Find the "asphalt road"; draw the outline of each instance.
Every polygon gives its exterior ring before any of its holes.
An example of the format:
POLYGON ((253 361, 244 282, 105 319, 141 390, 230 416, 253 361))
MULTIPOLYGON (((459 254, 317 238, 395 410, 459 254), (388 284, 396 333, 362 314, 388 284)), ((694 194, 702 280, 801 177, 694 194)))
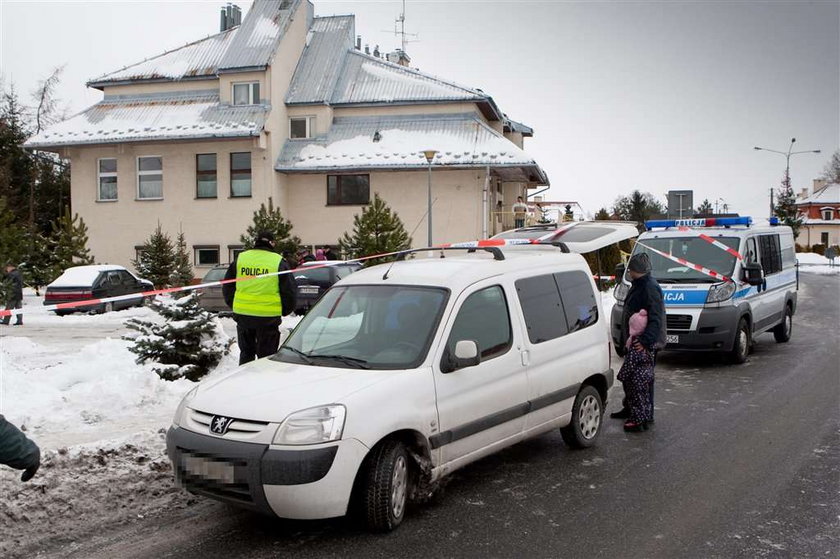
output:
MULTIPOLYGON (((167 511, 79 542, 71 549, 45 550, 44 555, 83 557, 168 557, 209 559, 223 557, 660 557, 840 557, 840 277, 804 275, 792 341, 777 345, 770 334, 760 336, 748 363, 731 367, 715 357, 663 354, 656 372, 656 428, 644 434, 623 433, 620 421, 608 419, 597 447, 583 451, 568 450, 557 432, 517 445, 455 473, 439 504, 411 508, 401 528, 388 535, 369 535, 345 519, 311 522, 277 521, 204 500, 183 510, 167 511)), ((621 387, 613 388, 608 412, 620 407, 621 387)))

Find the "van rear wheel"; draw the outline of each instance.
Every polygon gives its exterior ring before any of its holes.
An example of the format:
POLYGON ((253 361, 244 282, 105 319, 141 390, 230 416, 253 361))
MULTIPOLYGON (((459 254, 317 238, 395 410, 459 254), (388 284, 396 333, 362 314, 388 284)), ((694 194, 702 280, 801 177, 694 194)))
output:
POLYGON ((410 475, 408 454, 403 443, 395 440, 386 440, 374 448, 366 461, 366 468, 361 503, 361 512, 364 516, 368 529, 379 532, 388 532, 398 527, 403 520, 409 491, 410 475))
POLYGON ((778 343, 785 343, 790 340, 792 332, 792 310, 789 304, 785 306, 785 311, 783 321, 773 329, 774 340, 778 343))
POLYGON ((572 420, 569 425, 561 429, 561 434, 565 443, 572 448, 588 448, 595 443, 599 435, 604 409, 600 394, 593 386, 587 385, 581 389, 576 398, 572 410, 572 420))

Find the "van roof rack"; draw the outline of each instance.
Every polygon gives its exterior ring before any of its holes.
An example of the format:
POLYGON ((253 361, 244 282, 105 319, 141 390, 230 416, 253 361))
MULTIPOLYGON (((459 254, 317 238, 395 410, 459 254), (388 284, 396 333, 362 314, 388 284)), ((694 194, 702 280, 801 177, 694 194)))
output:
POLYGON ((505 256, 498 246, 480 247, 462 246, 464 247, 449 247, 430 247, 410 249, 399 253, 396 258, 397 261, 405 260, 406 256, 409 254, 420 252, 435 251, 452 251, 457 250, 471 252, 475 252, 480 249, 489 252, 494 255, 494 260, 505 260, 505 256))

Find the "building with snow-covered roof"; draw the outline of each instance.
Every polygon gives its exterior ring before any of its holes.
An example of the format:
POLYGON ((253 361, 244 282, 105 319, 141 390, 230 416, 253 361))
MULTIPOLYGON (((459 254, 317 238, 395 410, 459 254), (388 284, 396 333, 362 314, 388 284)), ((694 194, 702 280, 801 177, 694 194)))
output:
POLYGON ((492 217, 500 201, 507 208, 528 188, 549 184, 543 169, 523 150, 524 138, 534 136, 531 128, 508 118, 485 92, 406 67, 409 58, 400 51, 389 58, 397 64, 362 52, 353 16, 316 17, 309 0, 256 0, 240 23, 224 16, 222 32, 89 80, 88 85, 104 92, 102 101, 29 139, 28 148, 57 152, 71 160, 71 192, 73 208, 88 224, 90 249, 98 260, 127 265, 158 224, 173 237, 181 230, 193 251, 196 276, 217 263, 230 261, 241 248, 240 239, 260 205, 272 201, 294 225, 293 233, 310 245, 335 245, 376 192, 399 214, 418 246, 425 244, 428 167, 423 150, 438 150, 432 164, 434 243, 460 241, 493 235, 502 224, 492 217))
POLYGON ((799 213, 804 219, 797 241, 801 244, 810 247, 817 244, 827 247, 840 245, 840 183, 829 183, 823 180, 814 180, 812 189, 803 189, 797 197, 796 204, 799 213))

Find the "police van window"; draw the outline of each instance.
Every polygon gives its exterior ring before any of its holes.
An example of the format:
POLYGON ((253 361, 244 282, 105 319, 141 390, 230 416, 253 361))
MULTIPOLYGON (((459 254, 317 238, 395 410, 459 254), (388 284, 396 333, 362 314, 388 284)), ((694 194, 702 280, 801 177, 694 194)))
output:
POLYGON ((553 274, 559 289, 569 331, 573 332, 592 325, 598 320, 598 308, 590 281, 585 273, 578 271, 553 274))
POLYGON ((779 234, 771 234, 769 235, 763 235, 759 236, 760 262, 766 276, 768 274, 776 273, 782 270, 782 262, 779 234))
POLYGON ((553 274, 548 274, 539 276, 517 280, 515 284, 519 300, 522 307, 529 338, 532 343, 538 344, 568 334, 568 327, 565 317, 565 313, 553 274))
POLYGON ((749 238, 746 242, 746 247, 744 251, 744 257, 746 262, 751 263, 755 263, 759 261, 757 257, 758 253, 756 246, 755 238, 749 238))
POLYGON ((492 286, 473 293, 464 302, 459 311, 452 328, 447 345, 447 351, 449 355, 454 355, 456 341, 467 340, 474 340, 477 344, 482 361, 499 356, 507 352, 512 344, 512 334, 509 313, 503 290, 500 286, 492 286))
MULTIPOLYGON (((650 257, 653 277, 660 283, 713 283, 719 281, 688 265, 684 265, 646 249, 645 245, 662 252, 685 260, 689 263, 707 268, 724 275, 731 276, 736 260, 735 256, 699 237, 690 236, 688 237, 672 237, 650 238, 638 243, 635 252, 646 252, 650 257)), ((714 237, 715 240, 729 247, 737 250, 739 246, 739 237, 714 237)))

